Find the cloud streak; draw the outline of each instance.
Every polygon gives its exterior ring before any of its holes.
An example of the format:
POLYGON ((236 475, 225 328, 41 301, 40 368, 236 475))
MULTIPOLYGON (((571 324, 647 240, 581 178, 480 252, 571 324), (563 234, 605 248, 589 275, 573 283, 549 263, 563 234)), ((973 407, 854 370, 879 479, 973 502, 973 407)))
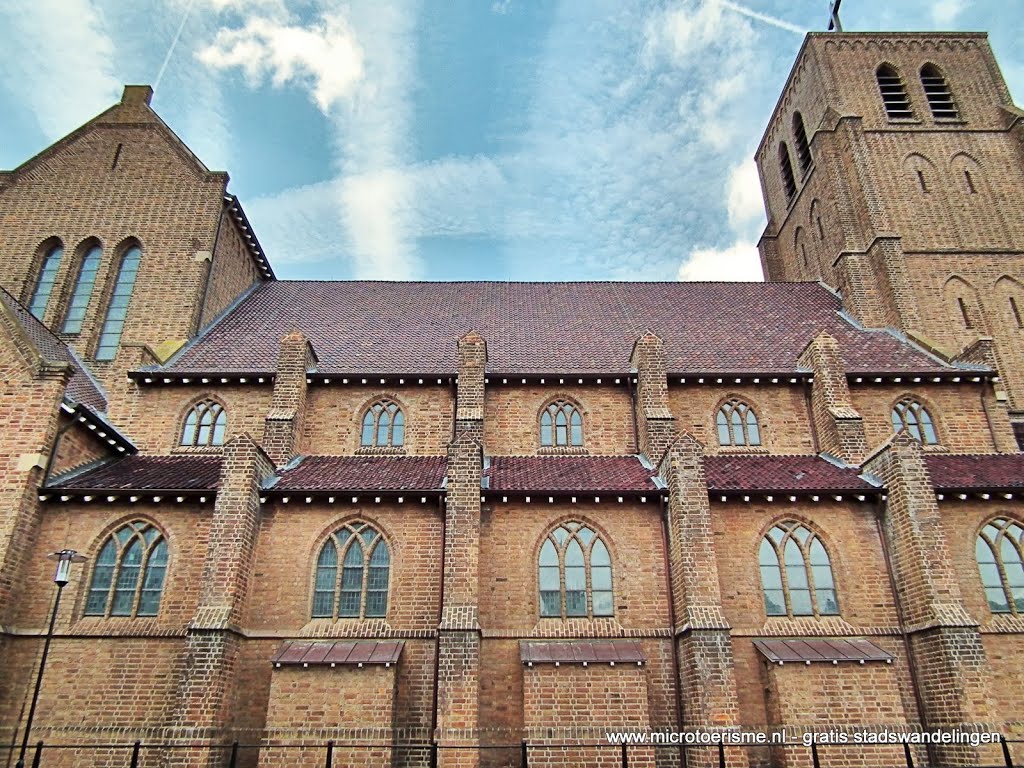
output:
MULTIPOLYGON (((722 6, 736 13, 762 22, 780 29, 802 35, 806 34, 807 30, 789 22, 770 15, 758 12, 729 0, 717 0, 722 6)), ((942 0, 945 2, 950 2, 950 0, 942 0)))

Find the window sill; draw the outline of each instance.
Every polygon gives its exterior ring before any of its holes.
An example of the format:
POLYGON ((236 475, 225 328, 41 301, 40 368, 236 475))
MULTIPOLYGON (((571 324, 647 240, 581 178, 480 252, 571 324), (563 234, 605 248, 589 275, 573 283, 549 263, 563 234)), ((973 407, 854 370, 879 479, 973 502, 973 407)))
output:
POLYGON ((839 615, 829 615, 827 616, 803 616, 795 617, 773 616, 767 617, 761 631, 764 636, 797 636, 801 635, 816 636, 822 636, 834 634, 857 634, 857 630, 839 615))
POLYGON ((766 455, 770 453, 769 449, 764 446, 723 446, 719 445, 717 451, 720 454, 747 454, 766 455))
POLYGON ((297 633, 296 637, 303 638, 351 638, 374 637, 388 637, 395 636, 395 631, 388 623, 386 617, 379 618, 318 618, 310 619, 306 625, 297 633))
POLYGON ((361 446, 355 451, 355 455, 360 456, 403 456, 407 454, 407 449, 403 446, 361 446))
POLYGON ((174 447, 171 451, 171 455, 220 455, 223 451, 223 446, 179 446, 174 447))
POLYGON ((922 125, 923 121, 917 118, 887 118, 888 123, 891 125, 902 125, 909 126, 922 125))
POLYGON ((538 448, 538 455, 545 456, 559 456, 582 455, 588 455, 587 449, 582 446, 543 446, 538 448))

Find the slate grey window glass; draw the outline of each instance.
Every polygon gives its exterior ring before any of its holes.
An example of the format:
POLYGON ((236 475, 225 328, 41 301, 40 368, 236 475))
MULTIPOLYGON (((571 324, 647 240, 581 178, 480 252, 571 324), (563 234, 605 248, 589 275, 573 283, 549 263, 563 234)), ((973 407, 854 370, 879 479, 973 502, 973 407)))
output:
POLYGON ((767 616, 813 616, 838 615, 839 609, 831 566, 826 550, 813 532, 797 521, 786 521, 775 525, 762 540, 758 556, 766 612, 767 616))
POLYGON ((904 399, 894 406, 891 413, 891 420, 894 431, 904 429, 916 440, 926 445, 933 445, 938 443, 937 435, 931 415, 921 403, 912 399, 904 399))
POLYGON ((43 320, 56 280, 63 254, 63 247, 55 246, 49 249, 43 261, 37 281, 29 305, 29 310, 38 320, 43 320))
POLYGON ((75 334, 80 333, 87 309, 93 292, 102 255, 102 249, 98 246, 91 246, 86 254, 82 262, 76 282, 70 305, 62 329, 64 333, 75 334))
POLYGON ((383 400, 371 405, 364 414, 361 427, 360 445, 364 447, 400 447, 404 445, 404 414, 398 405, 388 400, 383 400))
POLYGON ((541 414, 540 429, 540 443, 542 447, 563 447, 567 446, 578 447, 583 446, 582 416, 577 408, 573 404, 559 399, 547 406, 541 414))
POLYGON ((581 522, 570 521, 557 526, 548 536, 541 547, 538 564, 538 576, 540 599, 540 613, 542 617, 564 618, 613 616, 614 611, 611 561, 607 547, 593 529, 581 522))
POLYGON ((380 618, 386 616, 389 594, 391 561, 387 544, 378 530, 368 523, 358 520, 347 523, 329 536, 319 553, 314 576, 313 599, 311 614, 313 618, 380 618))
POLYGON ((761 446, 761 437, 757 417, 753 410, 748 404, 741 400, 733 398, 722 405, 716 415, 716 426, 719 443, 723 446, 761 446))
POLYGON ((105 542, 96 560, 86 600, 85 615, 130 617, 153 616, 158 614, 168 563, 168 551, 166 542, 157 528, 147 521, 136 520, 117 529, 105 542))
POLYGON ((180 441, 181 446, 219 446, 223 444, 226 427, 226 411, 220 403, 210 399, 205 399, 194 405, 187 414, 180 441))
POLYGON ((979 534, 976 544, 976 556, 982 583, 990 610, 994 613, 1024 614, 1024 527, 1015 521, 1005 518, 996 518, 986 525, 979 534))
POLYGON ((96 353, 96 360, 112 360, 116 354, 125 323, 133 289, 141 259, 141 251, 136 245, 128 249, 122 258, 102 328, 96 353))

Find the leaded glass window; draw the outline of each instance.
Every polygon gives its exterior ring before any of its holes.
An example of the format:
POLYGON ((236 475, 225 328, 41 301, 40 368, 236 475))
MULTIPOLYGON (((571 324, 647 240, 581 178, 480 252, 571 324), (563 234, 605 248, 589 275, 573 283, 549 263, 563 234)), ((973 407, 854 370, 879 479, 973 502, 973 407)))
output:
POLYGON ((85 615, 139 617, 157 615, 166 574, 168 553, 165 539, 153 524, 143 520, 137 520, 120 527, 107 539, 96 558, 86 602, 85 615))
POLYGON ((583 447, 582 417, 578 408, 571 403, 563 400, 557 400, 546 407, 541 414, 540 425, 540 443, 542 447, 583 447))
POLYGON ((911 399, 903 399, 892 408, 891 420, 894 431, 898 432, 905 429, 914 439, 926 445, 933 445, 938 443, 937 435, 933 421, 927 409, 918 401, 911 399))
POLYGON ((404 437, 405 427, 403 410, 395 403, 388 400, 381 400, 369 407, 364 414, 362 422, 360 445, 364 447, 400 447, 404 445, 404 437))
POLYGON ((564 618, 613 616, 612 563, 607 547, 596 532, 584 523, 569 521, 558 526, 547 536, 540 550, 539 564, 540 616, 545 617, 564 618))
POLYGON ((1015 521, 1004 518, 996 518, 984 526, 977 539, 976 546, 976 557, 988 604, 993 613, 1003 613, 1024 614, 1024 527, 1015 521))
POLYGON ((85 255, 80 268, 75 287, 62 330, 65 333, 76 334, 80 332, 96 281, 102 255, 102 249, 96 244, 90 248, 85 255))
POLYGON ((735 398, 729 400, 720 407, 716 416, 716 424, 719 444, 723 446, 760 446, 762 441, 757 417, 753 410, 747 403, 735 398))
POLYGON ((58 245, 49 249, 43 261, 30 303, 29 310, 37 319, 43 320, 56 280, 59 268, 63 255, 63 248, 58 245))
POLYGON ((141 260, 141 248, 134 246, 127 250, 122 259, 101 332, 95 356, 97 360, 113 360, 116 354, 125 323, 134 285, 141 260))
POLYGON ((786 521, 773 526, 760 544, 759 563, 767 616, 804 616, 837 615, 839 610, 834 582, 828 554, 816 535, 804 525, 795 521, 786 521))
POLYGON ((368 523, 360 521, 351 521, 330 535, 322 547, 317 561, 314 584, 312 618, 380 618, 386 616, 389 590, 390 554, 386 542, 378 530, 368 523))
POLYGON ((223 445, 226 427, 226 411, 221 404, 211 399, 205 399, 194 405, 187 414, 183 428, 180 442, 181 446, 218 446, 223 445))

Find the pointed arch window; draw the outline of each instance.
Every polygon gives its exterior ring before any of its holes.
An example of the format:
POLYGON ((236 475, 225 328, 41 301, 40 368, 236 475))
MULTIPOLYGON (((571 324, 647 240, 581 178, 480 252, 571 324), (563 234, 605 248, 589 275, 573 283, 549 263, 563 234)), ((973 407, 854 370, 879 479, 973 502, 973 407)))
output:
POLYGON ((331 534, 321 549, 316 567, 312 611, 312 618, 380 618, 386 616, 389 593, 390 555, 386 541, 375 527, 363 521, 352 521, 331 534))
POLYGON ((405 428, 403 411, 397 404, 389 400, 381 400, 369 407, 364 414, 362 421, 360 444, 364 447, 400 447, 404 445, 404 438, 405 428))
POLYGON ((773 526, 763 539, 759 551, 759 563, 767 616, 814 616, 839 615, 839 609, 829 557, 824 547, 814 532, 798 521, 785 521, 773 526))
POLYGON ((180 442, 181 446, 223 446, 226 428, 226 410, 223 405, 211 399, 204 399, 191 407, 185 419, 180 442))
POLYGON ((784 141, 779 147, 779 155, 780 171, 787 202, 791 202, 794 198, 796 193, 796 181, 788 147, 784 141))
POLYGON ((996 518, 983 527, 976 542, 976 557, 989 608, 994 613, 1024 614, 1024 527, 1015 521, 1004 518, 996 518))
POLYGON ((50 248, 44 257, 30 303, 29 310, 37 319, 43 320, 56 280, 63 254, 63 246, 57 245, 50 248))
POLYGON ((915 439, 925 445, 934 445, 938 443, 937 434, 932 417, 926 408, 919 401, 908 398, 898 402, 892 407, 891 420, 894 431, 898 432, 904 429, 915 439))
POLYGON ((753 410, 748 404, 741 400, 733 398, 722 405, 717 412, 716 424, 719 443, 723 446, 760 446, 762 442, 758 420, 753 410))
POLYGON ((88 249, 80 267, 70 305, 67 312, 62 330, 64 333, 75 334, 80 333, 85 316, 96 281, 102 255, 102 249, 97 244, 88 249))
POLYGON ((141 259, 141 249, 137 246, 132 246, 125 253, 121 260, 110 301, 102 328, 95 356, 97 360, 111 360, 115 357, 123 330, 133 289, 141 259))
POLYGON ((959 118, 959 112, 947 82, 939 69, 934 64, 928 63, 922 67, 920 74, 922 85, 933 117, 938 120, 959 118))
POLYGON ((885 110, 889 119, 913 119, 913 113, 908 95, 904 84, 898 72, 891 65, 881 64, 876 71, 876 78, 885 110))
POLYGON ((597 533, 583 522, 569 521, 558 526, 548 534, 541 548, 538 562, 541 617, 563 618, 586 617, 604 617, 613 615, 612 569, 608 549, 597 533))
POLYGON ((550 404, 543 410, 540 420, 540 443, 542 447, 583 447, 582 416, 579 409, 573 404, 564 400, 556 400, 550 404))
POLYGON ((136 520, 122 526, 110 535, 101 549, 94 566, 84 613, 93 616, 122 616, 131 617, 154 616, 158 613, 168 562, 168 551, 166 541, 155 525, 143 520, 136 520))
POLYGON ((812 159, 808 140, 802 116, 800 112, 795 112, 793 116, 793 131, 799 167, 801 171, 801 176, 806 176, 812 164, 812 159))

